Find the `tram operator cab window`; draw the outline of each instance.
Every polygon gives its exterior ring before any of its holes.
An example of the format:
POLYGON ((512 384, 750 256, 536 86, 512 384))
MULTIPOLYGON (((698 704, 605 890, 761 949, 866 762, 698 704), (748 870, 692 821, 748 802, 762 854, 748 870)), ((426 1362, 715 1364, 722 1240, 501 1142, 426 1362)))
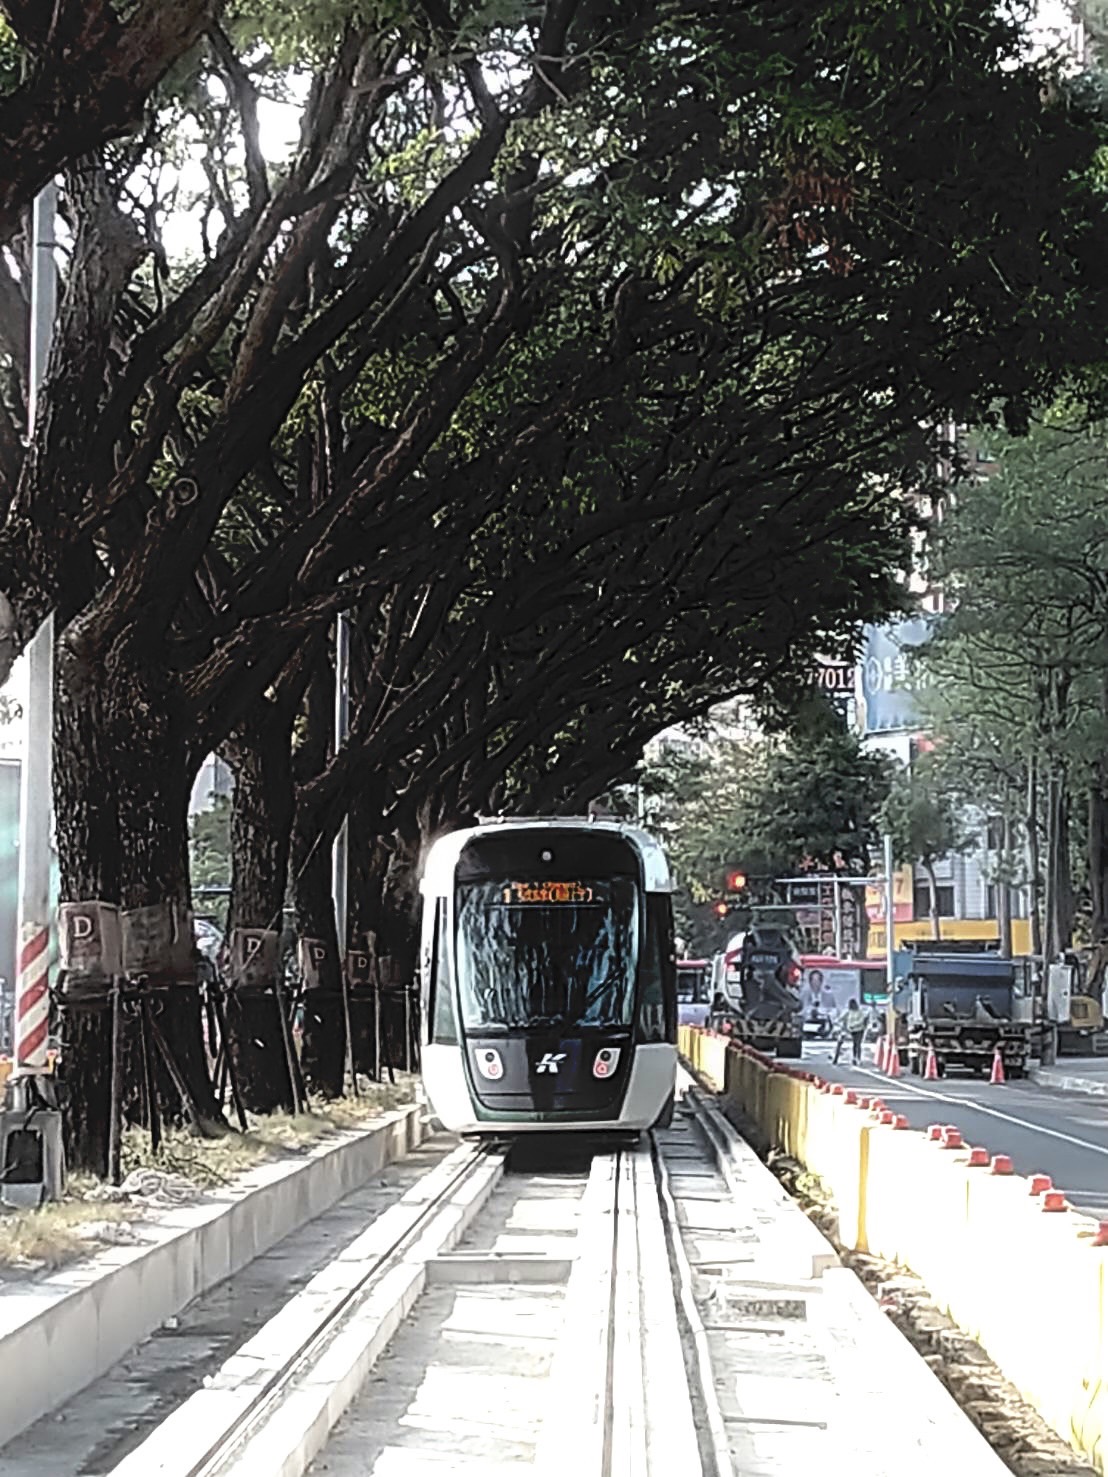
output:
POLYGON ((675 1042, 677 1021, 675 950, 671 901, 668 895, 648 894, 646 901, 646 938, 640 978, 641 995, 640 999, 638 1040, 648 1043, 675 1042))
POLYGON ((457 1044, 458 1037, 454 1006, 451 964, 452 953, 449 940, 447 900, 441 897, 436 899, 431 954, 429 969, 429 993, 427 1014, 430 1043, 450 1045, 457 1044))

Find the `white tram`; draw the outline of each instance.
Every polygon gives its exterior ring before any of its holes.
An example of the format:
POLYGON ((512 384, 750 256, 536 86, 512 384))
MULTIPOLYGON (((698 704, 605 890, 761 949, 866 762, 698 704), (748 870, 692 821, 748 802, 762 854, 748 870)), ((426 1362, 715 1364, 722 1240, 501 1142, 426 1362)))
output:
POLYGON ((635 1132, 667 1124, 672 1113, 676 1065, 676 979, 671 878, 663 850, 648 834, 617 822, 591 819, 522 818, 493 820, 445 835, 429 848, 421 881, 422 913, 423 1082, 442 1125, 460 1134, 493 1136, 539 1131, 635 1132))

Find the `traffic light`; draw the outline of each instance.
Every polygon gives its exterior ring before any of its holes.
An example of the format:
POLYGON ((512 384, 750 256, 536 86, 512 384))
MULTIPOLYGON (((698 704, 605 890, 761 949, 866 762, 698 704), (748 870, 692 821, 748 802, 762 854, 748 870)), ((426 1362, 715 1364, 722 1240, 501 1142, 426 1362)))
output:
POLYGON ((714 910, 718 918, 723 919, 728 915, 729 910, 729 906, 725 901, 721 901, 715 904, 714 910))
POLYGON ((738 869, 734 869, 728 872, 726 882, 728 892, 740 892, 745 889, 747 882, 747 878, 745 873, 738 869))

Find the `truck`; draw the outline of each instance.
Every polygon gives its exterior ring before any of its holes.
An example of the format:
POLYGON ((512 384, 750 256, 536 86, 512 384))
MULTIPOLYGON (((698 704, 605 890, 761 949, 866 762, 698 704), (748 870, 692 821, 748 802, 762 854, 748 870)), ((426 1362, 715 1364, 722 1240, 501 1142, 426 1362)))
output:
POLYGON ((712 985, 713 991, 712 1022, 745 1043, 783 1058, 800 1058, 803 1052, 804 1014, 800 991, 801 969, 795 934, 786 910, 754 908, 747 929, 733 939, 724 954, 716 956, 712 985))
POLYGON ((982 1075, 989 1075, 998 1048, 1007 1079, 1026 1076, 1036 1034, 1032 1000, 1024 991, 1021 963, 992 954, 971 954, 918 949, 898 955, 894 964, 898 983, 895 991, 896 1035, 902 1065, 917 1075, 924 1074, 932 1050, 940 1077, 952 1067, 982 1075))

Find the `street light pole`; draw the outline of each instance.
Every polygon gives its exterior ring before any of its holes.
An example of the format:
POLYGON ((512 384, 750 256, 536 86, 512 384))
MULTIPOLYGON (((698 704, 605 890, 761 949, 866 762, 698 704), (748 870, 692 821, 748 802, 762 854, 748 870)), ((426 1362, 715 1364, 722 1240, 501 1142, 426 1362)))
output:
MULTIPOLYGON (((18 869, 18 954, 15 1014, 15 1080, 45 1071, 49 1017, 48 976, 50 904, 50 840, 52 805, 52 731, 54 644, 53 614, 49 615, 27 647, 28 679, 27 723, 20 784, 20 839, 18 869)), ((28 440, 33 443, 39 399, 47 368, 55 318, 57 279, 55 257, 56 188, 50 183, 37 195, 33 210, 31 321, 28 385, 28 440)))

